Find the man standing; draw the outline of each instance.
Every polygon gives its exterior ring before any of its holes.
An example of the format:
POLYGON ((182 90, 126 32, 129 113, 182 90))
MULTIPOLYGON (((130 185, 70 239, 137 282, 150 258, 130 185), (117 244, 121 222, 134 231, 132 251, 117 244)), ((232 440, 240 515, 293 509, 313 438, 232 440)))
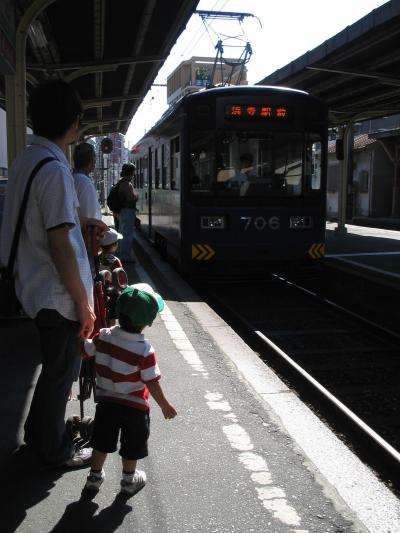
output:
POLYGON ((89 143, 80 143, 75 148, 73 157, 74 165, 73 175, 74 179, 75 187, 79 203, 78 213, 80 217, 94 218, 102 221, 102 215, 97 192, 89 174, 93 172, 96 166, 96 154, 93 146, 89 143))
POLYGON ((136 215, 136 204, 138 196, 133 187, 132 180, 135 175, 136 169, 135 164, 123 164, 120 175, 122 179, 120 181, 118 187, 118 192, 121 208, 118 218, 119 222, 119 228, 118 230, 123 236, 120 247, 120 258, 123 263, 135 263, 133 256, 133 233, 136 215))
MULTIPOLYGON (((42 369, 36 385, 28 417, 25 424, 25 442, 48 465, 76 467, 86 464, 90 460, 91 450, 86 448, 76 451, 65 425, 65 414, 67 401, 79 352, 79 339, 87 339, 93 330, 94 324, 92 277, 77 211, 78 202, 70 169, 65 155, 69 145, 77 140, 82 109, 79 97, 69 84, 60 80, 52 80, 37 86, 32 92, 29 104, 30 117, 34 134, 32 144, 21 153, 11 166, 4 208, 4 222, 1 227, 0 256, 2 264, 7 264, 21 201, 31 172, 40 161, 51 156, 55 159, 42 166, 32 183, 20 237, 14 270, 16 293, 27 315, 33 319, 39 334, 42 359, 42 369)), ((102 232, 107 226, 100 221, 86 219, 83 223, 97 224, 102 232)))

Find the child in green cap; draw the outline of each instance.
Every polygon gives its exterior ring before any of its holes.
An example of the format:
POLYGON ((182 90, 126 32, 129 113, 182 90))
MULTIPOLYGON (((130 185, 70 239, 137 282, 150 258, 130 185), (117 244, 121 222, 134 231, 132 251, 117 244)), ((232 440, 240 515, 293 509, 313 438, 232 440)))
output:
POLYGON ((159 383, 161 376, 154 350, 142 333, 144 328, 151 325, 157 315, 165 307, 162 298, 148 284, 143 283, 129 286, 118 297, 116 308, 120 325, 102 329, 95 338, 85 341, 85 351, 87 355, 95 357, 96 379, 96 398, 97 404, 92 438, 90 443, 93 448, 90 471, 87 477, 85 488, 89 490, 98 490, 105 479, 103 467, 107 454, 116 451, 119 434, 123 470, 121 484, 121 492, 132 496, 144 487, 146 480, 145 472, 136 469, 137 460, 144 458, 148 455, 147 443, 149 435, 149 392, 161 409, 166 420, 174 418, 177 414, 174 406, 167 400, 159 383))

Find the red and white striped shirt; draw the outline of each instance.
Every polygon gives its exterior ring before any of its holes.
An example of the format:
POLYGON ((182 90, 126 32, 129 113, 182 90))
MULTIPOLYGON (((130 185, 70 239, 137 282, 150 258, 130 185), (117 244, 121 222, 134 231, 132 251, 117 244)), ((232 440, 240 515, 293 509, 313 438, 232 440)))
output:
POLYGON ((96 397, 98 401, 108 401, 130 406, 142 410, 148 410, 150 406, 149 399, 149 393, 146 383, 158 382, 161 377, 154 350, 150 343, 145 339, 143 334, 130 333, 117 326, 106 328, 100 330, 99 334, 92 339, 85 341, 84 348, 86 355, 95 357, 96 379, 96 397))

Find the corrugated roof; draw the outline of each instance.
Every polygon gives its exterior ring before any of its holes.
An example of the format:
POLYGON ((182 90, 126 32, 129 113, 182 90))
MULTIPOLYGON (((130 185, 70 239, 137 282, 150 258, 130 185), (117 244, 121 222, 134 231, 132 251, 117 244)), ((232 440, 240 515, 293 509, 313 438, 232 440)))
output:
POLYGON ((400 56, 399 52, 400 34, 400 0, 391 0, 309 52, 264 78, 259 84, 287 86, 304 90, 324 100, 330 108, 330 120, 332 125, 345 122, 361 112, 366 119, 382 111, 387 114, 400 112, 400 56))
MULTIPOLYGON (((376 142, 376 139, 369 138, 368 134, 361 134, 359 135, 355 135, 354 138, 353 149, 356 150, 361 150, 365 148, 367 146, 376 142)), ((330 140, 332 141, 328 141, 328 153, 332 154, 336 153, 336 141, 334 140, 330 140)))
MULTIPOLYGON (((76 88, 82 97, 85 108, 83 123, 86 135, 114 132, 126 133, 132 118, 173 46, 196 8, 199 0, 141 0, 118 2, 111 0, 59 0, 46 3, 42 0, 19 0, 15 2, 19 21, 29 11, 38 13, 34 19, 35 31, 27 40, 26 66, 28 96, 31 86, 50 76, 57 76, 67 80, 76 88)), ((0 90, 4 88, 4 77, 0 77, 0 90)))

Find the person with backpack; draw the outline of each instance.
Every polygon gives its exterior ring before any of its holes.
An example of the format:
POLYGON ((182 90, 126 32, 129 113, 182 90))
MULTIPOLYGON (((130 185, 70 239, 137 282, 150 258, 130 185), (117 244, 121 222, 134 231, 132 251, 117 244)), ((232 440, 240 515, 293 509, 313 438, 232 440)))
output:
POLYGON ((106 203, 113 216, 114 222, 114 228, 118 233, 119 227, 119 213, 121 209, 120 201, 119 199, 118 188, 122 180, 120 180, 112 186, 107 197, 106 203))
POLYGON ((120 259, 125 263, 135 263, 133 256, 133 232, 136 214, 136 203, 138 198, 138 194, 134 189, 132 182, 133 177, 135 176, 136 168, 135 164, 123 164, 120 175, 121 179, 111 190, 106 203, 113 213, 115 225, 115 229, 120 232, 123 236, 120 247, 120 259))

